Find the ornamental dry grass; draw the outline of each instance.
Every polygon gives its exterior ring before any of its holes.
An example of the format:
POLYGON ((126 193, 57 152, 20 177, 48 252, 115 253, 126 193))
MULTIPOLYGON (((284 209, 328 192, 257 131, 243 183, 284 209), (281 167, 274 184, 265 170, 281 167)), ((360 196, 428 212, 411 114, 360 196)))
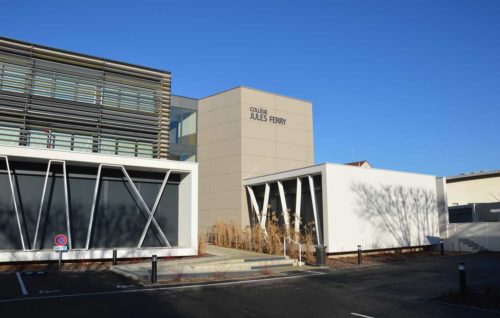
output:
MULTIPOLYGON (((261 228, 259 224, 249 227, 243 228, 233 223, 227 223, 220 219, 213 225, 209 237, 210 242, 218 246, 245 250, 276 255, 283 255, 283 246, 284 238, 288 236, 285 228, 279 225, 278 219, 273 212, 266 225, 266 232, 261 228)), ((302 246, 302 258, 308 263, 314 263, 314 244, 313 240, 314 234, 314 224, 307 224, 303 233, 299 234, 290 235, 294 240, 298 240, 302 246)), ((292 258, 298 259, 299 253, 297 244, 287 242, 287 250, 286 255, 292 258)), ((293 222, 290 227, 293 228, 293 222)))

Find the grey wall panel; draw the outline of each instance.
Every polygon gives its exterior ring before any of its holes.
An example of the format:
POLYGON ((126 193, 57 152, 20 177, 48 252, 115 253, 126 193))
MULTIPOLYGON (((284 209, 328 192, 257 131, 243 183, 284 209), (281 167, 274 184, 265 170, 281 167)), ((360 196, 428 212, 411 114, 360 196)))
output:
MULTIPOLYGON (((167 184, 159 204, 155 217, 161 229, 163 229, 167 239, 172 246, 178 246, 178 204, 179 190, 177 184, 167 184)), ((152 247, 157 246, 158 238, 153 226, 151 224, 143 244, 144 247, 152 247)), ((151 193, 157 193, 159 188, 155 191, 151 191, 151 193)))
POLYGON ((135 247, 140 237, 142 229, 146 222, 146 220, 133 197, 132 192, 128 187, 125 180, 108 179, 104 178, 102 181, 98 201, 98 208, 96 211, 94 233, 92 243, 92 247, 104 248, 105 247, 135 247))
MULTIPOLYGON (((39 236, 35 248, 46 249, 52 249, 54 245, 54 237, 59 234, 63 234, 68 235, 66 223, 66 215, 63 178, 61 177, 56 177, 52 174, 49 176, 43 207, 39 231, 39 236)), ((38 176, 38 179, 36 183, 42 184, 43 188, 44 177, 38 176)), ((23 192, 23 203, 28 197, 27 192, 23 192)), ((23 180, 19 183, 24 186, 23 180)), ((35 214, 39 213, 37 210, 35 214)), ((30 233, 34 233, 31 230, 30 233)), ((39 206, 39 201, 37 205, 39 206)))
POLYGON ((95 184, 96 175, 90 175, 87 177, 79 177, 75 176, 70 173, 68 183, 69 202, 72 233, 72 238, 73 248, 83 248, 85 247, 89 221, 90 217, 91 205, 93 197, 93 191, 95 184))
MULTIPOLYGON (((136 247, 146 224, 148 215, 140 209, 133 195, 132 189, 119 170, 104 169, 98 196, 91 248, 136 247)), ((33 165, 13 162, 14 185, 27 248, 32 248, 47 165, 33 165)), ((68 196, 73 248, 84 248, 87 234, 97 168, 72 167, 68 165, 68 196)), ((64 184, 60 165, 54 164, 49 175, 36 248, 52 249, 54 236, 60 233, 67 234, 64 191, 64 184)), ((173 173, 158 206, 155 218, 172 246, 176 246, 178 241, 178 183, 179 176, 173 173)), ((22 248, 10 191, 0 191, 0 250, 18 250, 22 248)), ((152 209, 163 179, 164 173, 130 172, 131 177, 148 207, 152 209)), ((143 245, 145 247, 160 247, 164 246, 152 224, 143 245)), ((8 177, 5 170, 0 170, 0 190, 9 189, 8 177)))
POLYGON ((3 170, 0 174, 0 245, 0 249, 6 250, 15 249, 22 249, 15 213, 13 206, 12 198, 7 173, 3 170))

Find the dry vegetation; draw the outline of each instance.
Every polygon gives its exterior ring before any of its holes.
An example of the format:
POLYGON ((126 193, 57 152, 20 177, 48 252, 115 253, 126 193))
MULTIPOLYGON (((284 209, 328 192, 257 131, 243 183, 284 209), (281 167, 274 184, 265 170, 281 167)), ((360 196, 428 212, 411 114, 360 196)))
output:
MULTIPOLYGON (((276 255, 283 255, 283 243, 285 237, 290 237, 296 241, 300 242, 302 246, 302 259, 308 263, 314 263, 314 246, 313 242, 314 232, 314 227, 312 223, 305 227, 304 233, 287 233, 286 229, 279 225, 277 216, 273 213, 267 222, 265 231, 257 224, 251 227, 247 227, 243 228, 233 223, 227 223, 220 219, 212 226, 212 230, 208 237, 211 243, 218 246, 245 250, 276 255)), ((298 245, 293 243, 287 242, 287 248, 286 255, 292 258, 298 259, 298 245)), ((292 224, 289 228, 294 228, 292 224)))

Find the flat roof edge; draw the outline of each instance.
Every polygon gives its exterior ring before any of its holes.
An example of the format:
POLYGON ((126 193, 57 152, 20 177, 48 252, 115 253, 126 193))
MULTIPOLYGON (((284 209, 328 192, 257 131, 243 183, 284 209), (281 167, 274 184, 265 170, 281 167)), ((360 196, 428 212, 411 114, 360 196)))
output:
POLYGON ((57 53, 73 55, 76 57, 78 57, 97 60, 98 61, 117 64, 122 66, 135 68, 148 71, 169 75, 171 75, 170 71, 144 66, 139 65, 105 58, 87 54, 67 50, 46 46, 37 44, 16 39, 0 36, 0 41, 6 42, 10 42, 14 44, 27 46, 55 52, 57 53))
POLYGON ((260 89, 250 87, 248 86, 240 85, 212 94, 211 94, 201 98, 199 99, 203 99, 215 96, 226 92, 240 88, 243 88, 256 91, 262 92, 267 94, 276 95, 282 97, 296 100, 304 102, 311 103, 312 105, 312 101, 304 99, 289 96, 260 89))

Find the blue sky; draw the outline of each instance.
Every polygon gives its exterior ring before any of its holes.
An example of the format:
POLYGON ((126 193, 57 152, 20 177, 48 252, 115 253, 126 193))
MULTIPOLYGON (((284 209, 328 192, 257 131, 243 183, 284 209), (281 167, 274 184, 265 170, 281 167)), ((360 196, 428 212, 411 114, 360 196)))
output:
POLYGON ((315 151, 316 162, 344 162, 367 159, 376 167, 441 175, 451 175, 470 171, 500 169, 500 1, 442 1, 438 0, 418 1, 282 1, 278 0, 256 1, 70 1, 10 1, 3 3, 0 21, 1 35, 45 45, 173 71, 173 93, 198 98, 239 85, 244 85, 312 101, 314 113, 315 151))

